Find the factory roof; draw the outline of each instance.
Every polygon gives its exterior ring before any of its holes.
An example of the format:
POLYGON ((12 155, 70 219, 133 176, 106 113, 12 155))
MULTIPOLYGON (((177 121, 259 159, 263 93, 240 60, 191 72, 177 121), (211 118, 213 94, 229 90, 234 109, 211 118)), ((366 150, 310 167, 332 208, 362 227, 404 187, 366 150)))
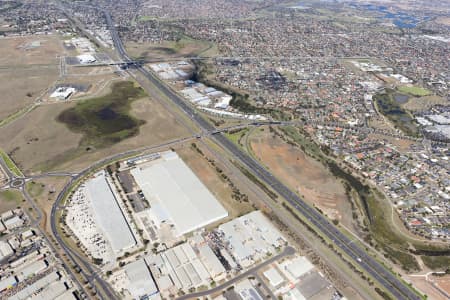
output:
POLYGON ((3 278, 0 281, 0 291, 2 291, 13 286, 17 284, 17 282, 14 276, 8 276, 10 277, 3 278))
POLYGON ((288 271, 293 277, 298 278, 305 274, 314 268, 314 266, 305 257, 301 256, 293 259, 286 265, 287 272, 288 271))
POLYGON ((103 172, 100 174, 86 182, 86 195, 90 200, 92 204, 96 221, 110 243, 113 250, 117 253, 125 249, 132 247, 137 243, 119 206, 116 198, 103 172))
POLYGON ((59 279, 59 274, 58 276, 57 272, 53 272, 35 282, 34 283, 27 286, 23 289, 8 299, 11 300, 19 300, 26 299, 32 295, 37 291, 40 290, 46 286, 59 279))
POLYGON ((201 259, 205 266, 208 270, 212 277, 215 277, 225 272, 225 269, 217 257, 211 249, 207 244, 201 246, 197 249, 199 250, 201 259))
POLYGON ((274 287, 276 287, 283 283, 284 281, 283 277, 281 275, 274 267, 271 268, 263 273, 265 277, 269 280, 270 284, 274 287))
POLYGON ((147 199, 151 206, 160 204, 167 214, 174 225, 178 236, 191 232, 226 217, 228 213, 212 194, 185 163, 180 159, 176 153, 168 153, 158 160, 144 166, 134 168, 131 173, 147 199))
POLYGON ((152 295, 158 293, 158 289, 144 260, 140 258, 140 260, 133 262, 129 264, 124 267, 125 271, 130 282, 128 289, 134 298, 139 299, 142 297, 152 295))

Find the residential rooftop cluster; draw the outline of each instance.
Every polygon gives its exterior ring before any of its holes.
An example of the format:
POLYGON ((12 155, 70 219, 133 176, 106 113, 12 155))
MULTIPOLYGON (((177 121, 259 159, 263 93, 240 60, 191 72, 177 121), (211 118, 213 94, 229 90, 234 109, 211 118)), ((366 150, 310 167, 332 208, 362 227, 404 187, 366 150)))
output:
POLYGON ((8 36, 34 34, 43 34, 52 33, 55 29, 66 28, 68 27, 67 20, 63 13, 54 6, 54 4, 46 2, 47 3, 27 1, 27 3, 4 1, 1 5, 8 6, 8 9, 0 9, 0 25, 2 29, 0 35, 8 36))
POLYGON ((359 130, 320 125, 309 128, 313 138, 321 145, 327 146, 335 156, 341 159, 346 165, 381 189, 392 202, 406 226, 416 233, 431 239, 450 240, 450 232, 447 225, 450 221, 449 213, 450 183, 449 178, 450 166, 449 162, 450 151, 448 145, 437 143, 411 143, 408 150, 401 150, 390 142, 373 133, 364 133, 359 130))

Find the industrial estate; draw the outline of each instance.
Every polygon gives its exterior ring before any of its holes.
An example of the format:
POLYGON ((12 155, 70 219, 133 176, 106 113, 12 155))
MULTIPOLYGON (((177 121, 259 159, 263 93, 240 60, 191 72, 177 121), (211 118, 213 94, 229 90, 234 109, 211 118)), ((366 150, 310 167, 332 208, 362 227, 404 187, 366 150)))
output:
POLYGON ((382 299, 387 300, 450 299, 450 2, 446 0, 343 0, 337 1, 315 0, 75 0, 4 0, 0 2, 0 148, 0 299, 34 300, 97 299, 157 300, 168 299, 253 300, 271 299, 304 300, 382 299))

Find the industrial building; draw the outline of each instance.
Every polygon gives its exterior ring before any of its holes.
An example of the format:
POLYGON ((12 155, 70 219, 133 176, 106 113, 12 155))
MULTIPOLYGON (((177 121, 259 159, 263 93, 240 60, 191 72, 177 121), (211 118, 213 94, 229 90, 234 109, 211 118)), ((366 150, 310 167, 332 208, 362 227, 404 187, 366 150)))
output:
POLYGON ((288 260, 278 265, 280 269, 286 277, 291 281, 295 281, 305 274, 306 274, 314 269, 314 265, 305 257, 301 256, 295 258, 291 260, 288 260))
POLYGON ((286 244, 286 240, 281 234, 260 211, 255 211, 235 219, 219 226, 218 229, 224 240, 228 245, 228 249, 233 255, 233 256, 241 266, 247 267, 275 252, 286 244))
POLYGON ((120 207, 114 191, 107 179, 104 172, 100 172, 93 178, 86 182, 86 196, 92 205, 96 222, 110 244, 112 249, 117 256, 121 255, 127 250, 136 245, 136 240, 120 207))
POLYGON ((277 287, 284 283, 284 279, 278 271, 278 270, 273 267, 271 267, 271 268, 264 272, 263 274, 265 277, 269 282, 272 287, 277 287))
POLYGON ((214 254, 207 244, 202 244, 202 249, 194 248, 190 243, 184 243, 156 255, 152 255, 146 258, 146 262, 150 267, 150 269, 161 292, 168 294, 182 290, 187 291, 192 288, 197 288, 201 286, 208 286, 212 280, 219 280, 223 278, 225 271, 219 260, 214 254))
POLYGON ((72 87, 58 87, 50 96, 50 98, 56 98, 60 100, 67 100, 70 96, 76 92, 76 89, 72 87))
POLYGON ((83 54, 78 56, 77 57, 77 58, 81 64, 90 64, 96 62, 96 58, 93 55, 89 54, 83 54))
POLYGON ((3 241, 0 241, 0 261, 9 256, 13 254, 14 252, 10 245, 7 243, 3 241))
POLYGON ((166 152, 161 154, 161 158, 138 166, 131 170, 131 173, 150 205, 150 211, 155 217, 155 224, 169 223, 174 225, 175 235, 178 237, 203 227, 220 220, 228 216, 227 212, 214 196, 175 152, 166 152))
POLYGON ((64 295, 64 299, 76 299, 72 292, 67 293, 68 291, 68 287, 67 283, 63 282, 57 272, 52 272, 33 283, 27 286, 9 298, 9 300, 22 300, 31 298, 36 300, 53 299, 57 299, 63 295, 64 295))
POLYGON ((127 289, 130 293, 133 299, 142 299, 150 297, 154 295, 158 294, 158 289, 154 281, 147 265, 144 259, 140 259, 125 266, 124 269, 128 279, 129 283, 127 289))

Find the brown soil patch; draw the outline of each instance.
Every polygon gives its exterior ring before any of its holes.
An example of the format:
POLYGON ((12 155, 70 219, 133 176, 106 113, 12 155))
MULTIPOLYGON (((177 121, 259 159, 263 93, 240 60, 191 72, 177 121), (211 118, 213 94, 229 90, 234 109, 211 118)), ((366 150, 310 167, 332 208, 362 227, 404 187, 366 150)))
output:
POLYGON ((2 96, 0 100, 0 104, 2 108, 0 112, 0 119, 3 119, 35 101, 35 99, 44 94, 46 90, 58 79, 59 73, 59 57, 65 53, 58 35, 43 35, 41 36, 36 36, 0 38, 0 93, 2 96))
POLYGON ((450 295, 450 275, 445 275, 447 276, 437 277, 433 277, 433 281, 436 282, 437 285, 449 295, 450 295))
POLYGON ((420 111, 428 109, 436 105, 445 105, 449 102, 448 101, 442 97, 434 95, 429 95, 431 96, 417 97, 410 97, 410 98, 407 103, 403 104, 403 107, 408 110, 413 111, 420 111))
POLYGON ((252 150, 256 157, 262 161, 275 175, 292 188, 296 190, 306 201, 317 206, 332 219, 337 219, 350 228, 352 223, 351 207, 343 186, 321 163, 307 156, 297 147, 291 146, 277 136, 273 137, 266 129, 264 132, 259 131, 249 139, 252 150))
POLYGON ((64 52, 64 49, 61 41, 58 35, 32 35, 34 36, 18 37, 9 37, 0 39, 0 65, 16 65, 45 64, 59 64, 59 55, 64 52))
POLYGON ((0 95, 3 95, 0 99, 1 110, 0 111, 0 120, 5 118, 13 114, 28 105, 34 102, 36 98, 44 94, 48 87, 52 85, 57 79, 59 75, 59 72, 56 66, 39 69, 35 68, 29 69, 20 67, 4 69, 0 70, 0 95))
POLYGON ((368 137, 376 141, 385 140, 390 144, 396 147, 398 151, 402 152, 409 151, 410 151, 410 147, 416 142, 406 139, 400 139, 395 137, 384 135, 376 134, 372 134, 368 137))
POLYGON ((165 58, 197 56, 202 53, 209 56, 216 55, 217 49, 208 42, 189 39, 183 39, 179 42, 165 41, 161 43, 143 43, 129 42, 126 44, 127 52, 133 57, 137 57, 145 59, 165 58))
POLYGON ((57 122, 54 118, 62 111, 67 108, 67 104, 56 104, 54 105, 45 105, 38 107, 21 118, 0 129, 0 146, 8 153, 12 153, 12 158, 24 173, 29 173, 34 166, 47 160, 53 159, 57 156, 70 150, 76 149, 82 135, 73 133, 67 129, 65 125, 57 122))
MULTIPOLYGON (((409 276, 408 278, 412 283, 414 287, 415 287, 428 296, 428 299, 439 300, 447 300, 448 298, 443 295, 437 288, 433 286, 433 283, 426 281, 425 277, 415 277, 409 276)), ((431 277, 430 275, 430 279, 431 279, 438 284, 441 289, 445 290, 443 286, 441 285, 447 286, 447 288, 450 288, 450 276, 446 276, 438 279, 437 281, 435 277, 431 277)), ((449 290, 446 291, 449 292, 449 290)))

